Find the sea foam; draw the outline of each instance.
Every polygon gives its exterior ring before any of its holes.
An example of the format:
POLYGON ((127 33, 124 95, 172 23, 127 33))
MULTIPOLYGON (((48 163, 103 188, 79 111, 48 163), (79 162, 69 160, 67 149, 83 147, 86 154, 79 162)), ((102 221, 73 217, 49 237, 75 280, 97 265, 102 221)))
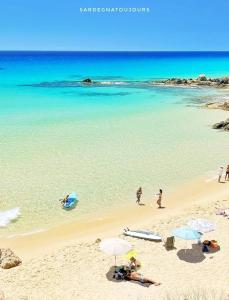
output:
POLYGON ((12 221, 16 220, 20 215, 20 209, 21 208, 17 207, 9 210, 4 211, 0 211, 0 227, 5 227, 12 221))

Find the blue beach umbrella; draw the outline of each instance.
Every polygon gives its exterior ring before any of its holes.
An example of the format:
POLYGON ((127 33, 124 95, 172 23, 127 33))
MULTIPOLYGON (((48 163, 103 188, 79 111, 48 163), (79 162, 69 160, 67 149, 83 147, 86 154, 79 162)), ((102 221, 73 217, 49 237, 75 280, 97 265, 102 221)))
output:
POLYGON ((172 232, 172 234, 176 237, 186 240, 199 240, 201 238, 202 234, 199 232, 188 227, 182 227, 180 228, 174 229, 172 232))

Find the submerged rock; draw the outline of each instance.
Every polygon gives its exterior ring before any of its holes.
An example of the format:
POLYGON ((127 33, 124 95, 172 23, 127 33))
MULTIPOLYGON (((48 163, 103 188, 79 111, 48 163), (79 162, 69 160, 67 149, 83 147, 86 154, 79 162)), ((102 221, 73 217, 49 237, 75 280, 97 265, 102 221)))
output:
POLYGON ((177 84, 182 84, 184 82, 180 79, 176 79, 175 82, 177 84))
POLYGON ((222 122, 215 123, 212 127, 214 129, 220 129, 224 127, 224 121, 220 121, 222 122))
POLYGON ((14 253, 11 249, 7 248, 1 248, 0 251, 0 264, 1 268, 5 269, 9 269, 17 266, 21 264, 22 262, 20 258, 14 254, 14 253))
POLYGON ((158 80, 152 81, 152 84, 157 84, 172 85, 177 86, 175 85, 194 86, 209 86, 222 88, 229 87, 229 76, 222 77, 216 78, 207 78, 205 74, 200 74, 197 78, 193 79, 194 78, 185 79, 187 78, 171 78, 162 80, 158 80))
POLYGON ((210 109, 220 109, 224 110, 229 111, 229 101, 224 101, 226 102, 215 102, 207 103, 203 106, 210 109))
POLYGON ((229 131, 229 118, 224 121, 219 122, 214 124, 212 127, 214 129, 221 129, 227 131, 229 131))
POLYGON ((227 118, 224 122, 224 126, 229 125, 229 118, 227 118))
POLYGON ((225 125, 224 125, 223 129, 226 131, 229 131, 229 124, 225 125))
POLYGON ((201 81, 207 81, 207 79, 205 75, 206 74, 200 74, 197 79, 201 81))
POLYGON ((87 78, 81 81, 84 83, 92 83, 92 80, 89 78, 87 78))

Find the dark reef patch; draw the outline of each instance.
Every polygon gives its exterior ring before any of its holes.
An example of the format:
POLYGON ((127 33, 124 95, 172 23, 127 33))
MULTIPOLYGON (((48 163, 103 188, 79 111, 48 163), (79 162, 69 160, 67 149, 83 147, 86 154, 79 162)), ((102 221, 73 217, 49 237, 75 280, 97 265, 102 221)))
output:
POLYGON ((117 76, 114 81, 114 76, 105 77, 104 81, 98 80, 94 80, 95 77, 92 78, 88 77, 84 78, 81 80, 69 80, 71 81, 65 80, 59 81, 43 82, 31 84, 24 84, 24 86, 41 87, 80 87, 84 86, 88 88, 89 87, 112 87, 117 86, 139 88, 150 88, 154 87, 173 88, 179 93, 177 88, 185 88, 194 89, 202 87, 203 88, 210 87, 225 88, 229 86, 229 76, 224 77, 220 78, 210 78, 206 79, 205 75, 201 75, 196 79, 180 79, 174 78, 163 80, 154 80, 136 81, 130 80, 117 80, 117 76))
POLYGON ((95 96, 96 97, 100 96, 104 97, 103 96, 107 97, 112 96, 126 96, 131 94, 132 93, 124 92, 119 92, 115 93, 111 92, 112 93, 100 92, 102 93, 98 92, 93 92, 91 93, 78 93, 78 95, 83 96, 91 97, 95 96))
POLYGON ((54 81, 50 82, 43 82, 31 84, 26 84, 20 85, 18 86, 23 86, 40 87, 51 88, 56 87, 78 87, 82 86, 82 85, 81 81, 54 81))
MULTIPOLYGON (((102 80, 106 81, 109 80, 107 81, 111 80, 113 81, 120 80, 127 80, 127 78, 123 76, 119 75, 115 76, 110 75, 106 76, 99 75, 97 76, 93 76, 93 79, 96 80, 102 80)), ((89 77, 85 75, 76 74, 72 74, 68 76, 70 78, 74 78, 78 80, 84 80, 82 79, 89 77)))
POLYGON ((80 79, 84 78, 84 76, 77 74, 73 74, 68 76, 70 78, 75 78, 80 79))
POLYGON ((56 88, 61 87, 59 88, 72 87, 83 87, 87 88, 96 87, 117 87, 138 88, 144 88, 142 89, 155 87, 159 88, 161 88, 156 86, 152 86, 152 84, 147 81, 98 81, 94 81, 90 78, 86 78, 86 79, 79 81, 80 80, 75 80, 65 81, 67 80, 62 81, 58 81, 44 82, 28 84, 18 85, 21 86, 39 87, 46 88, 56 88))

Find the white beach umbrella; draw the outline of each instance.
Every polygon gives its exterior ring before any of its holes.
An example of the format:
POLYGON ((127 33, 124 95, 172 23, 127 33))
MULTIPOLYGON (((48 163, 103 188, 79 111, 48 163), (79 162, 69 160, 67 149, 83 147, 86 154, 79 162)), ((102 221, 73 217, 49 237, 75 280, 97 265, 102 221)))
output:
POLYGON ((5 227, 11 222, 17 219, 20 215, 20 209, 21 208, 17 207, 9 210, 4 211, 0 211, 0 227, 5 227))
POLYGON ((108 238, 110 239, 105 239, 101 241, 100 246, 101 251, 109 255, 111 255, 115 256, 115 266, 116 264, 116 256, 119 255, 125 254, 131 250, 132 249, 132 245, 127 241, 119 238, 108 238))
POLYGON ((203 219, 195 219, 188 221, 187 225, 192 229, 202 233, 205 233, 216 230, 215 229, 215 224, 207 220, 203 219))

